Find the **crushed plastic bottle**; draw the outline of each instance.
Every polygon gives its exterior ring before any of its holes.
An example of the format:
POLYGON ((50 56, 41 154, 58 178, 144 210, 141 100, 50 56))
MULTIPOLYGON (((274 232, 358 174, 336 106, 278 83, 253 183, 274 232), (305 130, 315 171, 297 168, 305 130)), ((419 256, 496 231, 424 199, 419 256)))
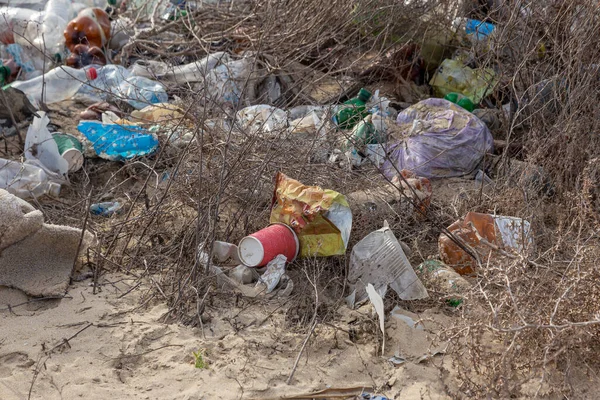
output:
POLYGON ((371 98, 372 94, 364 88, 361 88, 357 96, 343 103, 339 111, 334 115, 333 120, 336 125, 341 129, 347 130, 352 128, 365 117, 369 114, 366 108, 366 104, 371 98))
POLYGON ((96 102, 106 100, 111 95, 119 95, 119 87, 126 79, 130 77, 130 71, 121 65, 113 64, 108 65, 97 68, 97 78, 87 85, 82 85, 77 94, 78 97, 83 97, 88 98, 96 102))
POLYGON ((162 79, 181 83, 188 82, 202 82, 208 73, 220 64, 224 64, 231 61, 230 56, 225 52, 218 52, 209 55, 201 60, 187 64, 173 67, 172 71, 170 71, 158 76, 162 79))
POLYGON ((168 102, 168 96, 164 86, 160 83, 144 77, 136 76, 131 76, 121 83, 119 89, 119 93, 122 98, 127 101, 130 105, 139 110, 151 104, 164 103, 168 102))
MULTIPOLYGON (((422 279, 426 286, 438 293, 446 295, 459 294, 465 293, 469 291, 472 285, 463 277, 450 267, 438 260, 432 259, 423 262, 414 269, 418 277, 422 279)), ((462 303, 463 299, 459 297, 449 296, 446 301, 451 307, 456 307, 462 303)))
POLYGON ((21 163, 4 159, 0 159, 0 187, 17 196, 23 199, 34 197, 35 198, 47 195, 54 197, 58 197, 61 185, 57 183, 49 181, 48 176, 42 168, 28 163, 29 162, 21 163))
POLYGON ((0 43, 7 44, 15 44, 15 35, 23 35, 26 29, 27 23, 36 12, 27 8, 11 7, 0 7, 0 43))
POLYGON ((90 68, 86 70, 80 70, 68 67, 56 67, 44 75, 25 81, 18 81, 11 84, 11 87, 18 89, 25 93, 31 102, 38 107, 42 102, 49 104, 59 102, 73 97, 81 87, 89 80, 94 80, 97 76, 97 72, 95 68, 90 68))
POLYGON ((28 47, 32 46, 39 50, 43 51, 47 54, 56 59, 62 59, 65 52, 64 46, 65 42, 63 34, 68 23, 74 16, 71 0, 48 0, 43 11, 32 15, 23 38, 14 37, 21 45, 28 47))
POLYGON ((119 202, 103 202, 101 203, 95 203, 90 206, 90 212, 94 215, 98 215, 102 216, 107 217, 120 213, 123 205, 119 202))

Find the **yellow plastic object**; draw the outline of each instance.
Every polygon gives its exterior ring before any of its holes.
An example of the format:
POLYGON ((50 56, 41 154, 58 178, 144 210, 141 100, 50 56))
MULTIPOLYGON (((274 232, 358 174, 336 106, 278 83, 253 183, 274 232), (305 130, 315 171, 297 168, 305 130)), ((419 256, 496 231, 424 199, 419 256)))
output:
POLYGON ((351 213, 345 196, 335 191, 321 188, 317 186, 307 186, 279 172, 276 177, 276 183, 270 219, 270 223, 283 223, 291 227, 297 234, 300 244, 300 257, 344 255, 351 228, 351 213), (330 211, 335 211, 335 219, 330 211), (334 218, 338 226, 332 221, 334 218))
POLYGON ((475 70, 463 65, 461 62, 450 59, 445 59, 432 78, 429 85, 433 87, 436 96, 443 97, 452 92, 459 93, 470 99, 475 104, 479 104, 483 98, 491 93, 497 83, 498 79, 494 71, 489 68, 475 70))

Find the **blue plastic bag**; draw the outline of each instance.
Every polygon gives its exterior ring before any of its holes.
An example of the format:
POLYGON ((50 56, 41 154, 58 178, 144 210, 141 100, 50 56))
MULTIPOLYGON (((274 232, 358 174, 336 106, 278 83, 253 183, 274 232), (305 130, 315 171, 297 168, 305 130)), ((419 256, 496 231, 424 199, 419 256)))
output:
POLYGON ((158 148, 159 142, 156 136, 143 127, 131 125, 103 124, 97 121, 82 121, 78 126, 78 130, 91 142, 95 151, 99 157, 113 161, 125 160, 140 156, 145 156, 153 154, 158 148))
POLYGON ((495 25, 491 23, 481 21, 472 19, 467 19, 465 30, 468 35, 474 35, 477 40, 483 40, 487 38, 495 29, 495 25))

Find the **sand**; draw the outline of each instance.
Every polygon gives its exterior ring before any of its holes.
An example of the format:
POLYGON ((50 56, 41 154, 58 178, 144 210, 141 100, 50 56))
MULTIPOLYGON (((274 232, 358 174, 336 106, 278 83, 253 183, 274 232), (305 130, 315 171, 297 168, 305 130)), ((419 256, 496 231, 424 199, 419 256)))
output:
MULTIPOLYGON (((276 303, 245 303, 244 307, 220 307, 216 302, 206 308, 213 319, 204 325, 204 339, 201 329, 158 322, 168 309, 162 299, 153 298, 140 307, 140 296, 147 292, 144 284, 126 294, 135 278, 113 274, 100 279, 100 292, 94 295, 90 279, 73 283, 64 299, 35 302, 13 307, 27 300, 23 294, 12 289, 0 288, 0 354, 0 398, 4 400, 27 399, 31 389, 31 399, 214 399, 274 399, 331 388, 367 388, 390 398, 415 399, 448 399, 441 366, 447 356, 441 355, 419 362, 431 347, 435 331, 448 322, 449 317, 429 311, 421 315, 425 326, 409 327, 404 321, 390 320, 386 323, 387 339, 385 356, 381 357, 376 342, 378 325, 369 305, 353 311, 342 306, 330 326, 319 324, 303 355, 290 386, 286 382, 307 330, 295 329, 284 322, 283 307, 276 303), (195 368, 193 352, 202 351, 207 366, 203 369, 195 368), (396 368, 387 360, 395 353, 407 360, 396 368), (6 303, 13 305, 9 311, 6 303), (351 341, 349 331, 354 333, 351 341)), ((420 316, 404 313, 418 320, 420 316)))

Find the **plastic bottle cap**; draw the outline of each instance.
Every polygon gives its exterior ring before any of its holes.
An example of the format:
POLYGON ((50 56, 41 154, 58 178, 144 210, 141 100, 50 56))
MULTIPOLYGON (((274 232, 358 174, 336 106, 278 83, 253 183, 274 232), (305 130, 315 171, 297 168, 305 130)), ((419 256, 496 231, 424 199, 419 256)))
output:
POLYGON ((96 79, 98 75, 97 71, 94 67, 90 67, 86 72, 87 77, 91 80, 95 80, 96 79))

